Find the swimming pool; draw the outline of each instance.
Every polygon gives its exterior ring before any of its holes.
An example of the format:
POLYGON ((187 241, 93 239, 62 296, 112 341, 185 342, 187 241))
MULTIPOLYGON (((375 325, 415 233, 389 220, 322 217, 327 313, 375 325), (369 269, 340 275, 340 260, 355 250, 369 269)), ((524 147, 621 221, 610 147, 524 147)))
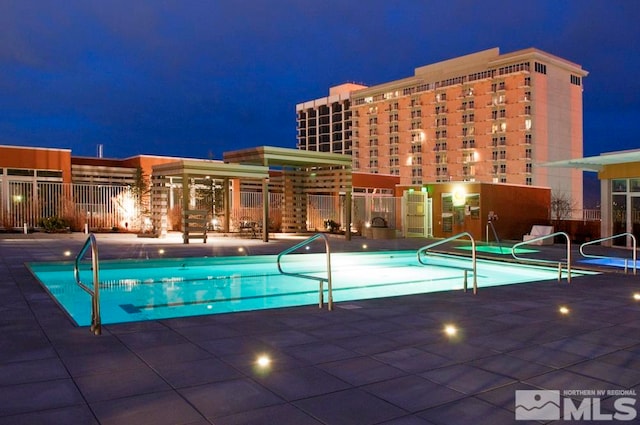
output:
MULTIPOLYGON (((279 274, 275 255, 230 257, 104 261, 100 261, 100 300, 103 324, 109 324, 316 304, 318 300, 318 283, 312 280, 279 274)), ((417 260, 415 251, 390 251, 370 253, 333 253, 331 257, 334 302, 463 289, 463 271, 455 267, 470 268, 469 257, 427 257, 428 265, 423 266, 417 260)), ((89 295, 75 284, 72 262, 28 263, 29 269, 59 304, 79 326, 90 325, 91 304, 89 295)), ((477 286, 482 287, 557 279, 558 269, 520 265, 495 261, 477 260, 477 286)), ((283 270, 321 277, 326 275, 325 254, 291 254, 282 259, 283 270)), ((80 275, 83 282, 91 282, 90 264, 83 264, 80 275)))

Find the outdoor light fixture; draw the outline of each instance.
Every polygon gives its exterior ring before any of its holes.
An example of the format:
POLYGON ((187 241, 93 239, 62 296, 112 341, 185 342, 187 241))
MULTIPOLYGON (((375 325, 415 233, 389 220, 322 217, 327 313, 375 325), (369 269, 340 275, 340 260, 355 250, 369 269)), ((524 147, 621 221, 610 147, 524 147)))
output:
POLYGON ((243 247, 239 247, 238 250, 238 252, 244 252, 244 248, 243 247))
POLYGON ((452 337, 456 335, 458 331, 456 327, 454 325, 450 324, 446 325, 445 324, 444 330, 445 334, 450 337, 452 337))
POLYGON ((365 226, 366 228, 370 228, 371 226, 371 224, 368 220, 366 223, 365 221, 365 226))
POLYGON ((458 186, 454 188, 452 195, 452 202, 454 206, 461 206, 465 205, 466 201, 466 193, 464 188, 460 186, 458 186))
POLYGON ((163 249, 159 249, 158 252, 160 255, 164 254, 165 252, 165 250, 163 249))
POLYGON ((634 293, 633 296, 634 300, 640 301, 640 293, 634 293))
POLYGON ((564 315, 568 315, 570 311, 568 307, 564 306, 562 306, 559 308, 559 312, 564 315))
POLYGON ((262 354, 257 358, 256 363, 259 367, 264 368, 268 367, 271 363, 271 361, 270 357, 264 354, 262 354))
POLYGON ((67 250, 68 251, 64 251, 64 256, 69 256, 71 255, 71 251, 67 250))
POLYGON ((362 247, 362 249, 367 249, 368 248, 367 244, 363 244, 362 247))

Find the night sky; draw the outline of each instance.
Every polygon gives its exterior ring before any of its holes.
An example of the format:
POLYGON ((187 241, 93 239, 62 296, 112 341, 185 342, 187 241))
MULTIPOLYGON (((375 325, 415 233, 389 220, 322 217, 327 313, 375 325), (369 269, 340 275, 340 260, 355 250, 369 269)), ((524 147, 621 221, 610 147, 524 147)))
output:
POLYGON ((0 0, 0 144, 69 148, 78 156, 96 156, 96 145, 104 144, 104 157, 125 157, 140 154, 151 154, 220 159, 224 151, 263 145, 296 148, 295 104, 329 95, 328 87, 350 81, 373 85, 413 75, 416 67, 498 46, 503 54, 532 46, 577 63, 590 73, 584 80, 584 155, 639 147, 636 125, 640 117, 640 2, 633 0, 466 1, 404 0, 206 0, 99 0, 0 0))

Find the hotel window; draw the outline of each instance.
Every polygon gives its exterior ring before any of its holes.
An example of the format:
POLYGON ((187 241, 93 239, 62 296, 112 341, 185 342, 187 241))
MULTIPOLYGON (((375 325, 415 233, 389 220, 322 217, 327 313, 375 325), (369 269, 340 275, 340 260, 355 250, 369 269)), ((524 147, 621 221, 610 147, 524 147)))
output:
POLYGON ((377 124, 377 117, 371 117, 369 120, 369 125, 377 124))
POLYGON ((531 78, 532 77, 528 76, 524 78, 524 85, 526 86, 530 86, 531 84, 531 78))
POLYGON ((536 62, 534 64, 534 68, 536 72, 543 74, 546 74, 547 72, 546 65, 536 62))
POLYGON ((497 137, 493 137, 492 140, 492 145, 493 147, 497 147, 498 145, 498 139, 497 137))
POLYGON ((527 115, 530 115, 531 113, 531 107, 530 105, 526 105, 524 109, 524 113, 527 115))
POLYGON ((497 119, 498 115, 498 111, 497 110, 493 110, 495 111, 492 111, 492 119, 495 119, 493 120, 497 119))
POLYGON ((525 128, 526 130, 530 130, 532 126, 532 124, 531 119, 525 119, 525 128))
POLYGON ((525 137, 525 143, 527 144, 531 144, 532 142, 532 135, 530 134, 526 134, 525 137))
POLYGON ((376 149, 370 149, 369 152, 369 156, 372 157, 377 157, 378 155, 378 150, 376 149))
POLYGON ((526 91, 524 95, 524 100, 526 101, 530 101, 531 99, 531 93, 530 91, 526 91))
POLYGON ((394 102, 392 105, 392 109, 394 110, 398 110, 399 106, 398 102, 394 102))
POLYGON ((505 83, 506 82, 502 81, 498 83, 498 90, 505 90, 505 83))
POLYGON ((500 183, 507 183, 507 178, 505 176, 501 176, 503 177, 500 177, 500 183))
POLYGON ((494 161, 498 160, 498 151, 493 151, 492 154, 492 160, 494 160, 494 161))
POLYGON ((499 152, 499 156, 501 160, 506 160, 506 150, 500 150, 499 152))
POLYGON ((525 171, 527 173, 531 173, 532 171, 532 164, 530 163, 526 163, 525 168, 526 166, 525 171))
POLYGON ((372 168, 377 168, 378 166, 378 160, 376 159, 370 159, 369 163, 369 167, 372 168))
POLYGON ((501 146, 505 146, 506 144, 506 136, 501 136, 499 139, 499 143, 501 146))
POLYGON ((506 111, 505 109, 501 109, 499 112, 500 119, 501 118, 505 118, 506 116, 506 111))
POLYGON ((526 148, 528 149, 525 149, 525 156, 527 159, 531 159, 532 157, 532 150, 530 148, 526 148))
POLYGON ((500 172, 501 174, 505 174, 507 172, 506 168, 506 164, 500 164, 500 172))
POLYGON ((369 146, 377 146, 378 144, 378 139, 376 138, 374 138, 369 140, 369 146))
POLYGON ((475 120, 474 114, 469 114, 469 122, 474 122, 475 120))
POLYGON ((570 79, 571 84, 578 86, 582 85, 581 84, 581 78, 578 76, 572 75, 571 74, 570 79))
POLYGON ((525 182, 526 185, 532 185, 532 178, 530 177, 526 177, 525 182))
MULTIPOLYGON (((419 109, 415 109, 417 110, 411 111, 411 118, 420 118, 421 116, 421 110, 419 109)), ((396 121, 398 119, 398 115, 396 114, 395 113, 395 117, 396 121)))
POLYGON ((507 127, 507 123, 506 122, 502 122, 500 125, 500 130, 503 132, 505 132, 507 127))
POLYGON ((470 109, 474 109, 475 102, 472 99, 468 104, 470 109))

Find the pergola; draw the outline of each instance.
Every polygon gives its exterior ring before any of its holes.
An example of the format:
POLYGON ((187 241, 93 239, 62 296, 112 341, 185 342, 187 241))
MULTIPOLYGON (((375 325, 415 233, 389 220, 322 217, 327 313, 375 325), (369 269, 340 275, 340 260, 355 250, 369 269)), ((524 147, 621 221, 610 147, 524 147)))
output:
MULTIPOLYGON (((167 224, 166 226, 167 206, 166 191, 163 185, 155 185, 168 177, 182 177, 182 192, 183 236, 184 243, 189 243, 190 234, 190 221, 195 212, 191 210, 189 205, 191 189, 191 181, 200 178, 222 179, 224 182, 223 186, 224 194, 224 217, 223 228, 225 232, 229 232, 229 179, 244 179, 259 180, 264 182, 268 181, 269 173, 267 167, 263 166, 235 164, 230 164, 217 161, 183 159, 174 162, 153 166, 152 180, 154 184, 152 191, 152 214, 155 228, 160 229, 161 234, 166 234, 167 224)), ((191 238, 199 237, 191 234, 191 238)))
MULTIPOLYGON (((281 183, 286 213, 283 217, 283 227, 294 231, 301 230, 306 222, 306 210, 305 195, 311 193, 325 193, 345 196, 345 237, 350 240, 352 178, 351 173, 352 159, 347 155, 264 146, 224 153, 224 162, 208 160, 184 159, 169 163, 153 166, 152 178, 154 184, 152 190, 152 214, 154 226, 162 232, 166 233, 167 201, 166 189, 162 183, 168 177, 178 177, 182 179, 183 240, 187 244, 190 238, 204 237, 206 242, 206 235, 191 235, 189 224, 198 212, 189 209, 189 203, 192 180, 206 178, 224 180, 224 217, 223 228, 225 232, 229 232, 229 180, 236 179, 242 181, 251 180, 261 182, 264 201, 269 197, 269 187, 281 183), (269 170, 282 172, 281 176, 270 178, 269 170)), ((269 239, 269 201, 263 203, 262 222, 262 239, 267 243, 269 239)))
MULTIPOLYGON (((298 229, 305 224, 306 217, 306 205, 303 199, 307 193, 329 193, 336 194, 345 193, 345 238, 350 241, 352 176, 352 161, 351 156, 339 154, 264 146, 223 153, 224 162, 246 165, 265 166, 271 170, 278 169, 282 171, 282 184, 287 212, 283 218, 283 224, 284 228, 298 229)), ((269 205, 265 202, 263 208, 263 223, 269 223, 269 205)), ((262 189, 265 200, 269 192, 269 182, 264 179, 262 189)), ((267 226, 263 226, 263 240, 268 242, 268 231, 264 230, 267 226)))

